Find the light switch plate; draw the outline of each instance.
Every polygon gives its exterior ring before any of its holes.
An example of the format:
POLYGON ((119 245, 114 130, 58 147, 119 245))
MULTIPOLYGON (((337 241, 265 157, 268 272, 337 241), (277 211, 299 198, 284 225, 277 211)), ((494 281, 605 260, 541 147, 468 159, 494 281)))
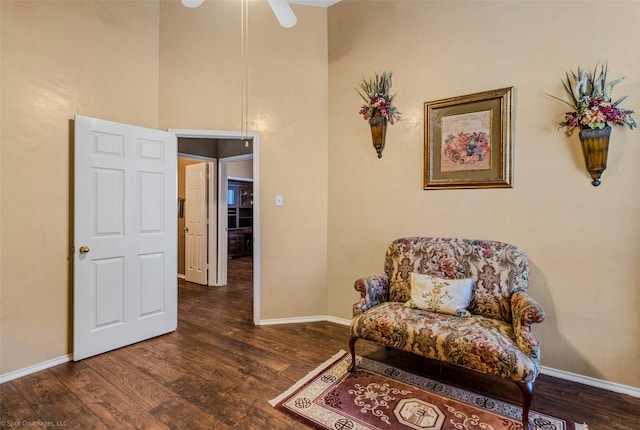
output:
POLYGON ((281 195, 276 195, 275 198, 275 205, 278 206, 283 206, 283 196, 281 195))

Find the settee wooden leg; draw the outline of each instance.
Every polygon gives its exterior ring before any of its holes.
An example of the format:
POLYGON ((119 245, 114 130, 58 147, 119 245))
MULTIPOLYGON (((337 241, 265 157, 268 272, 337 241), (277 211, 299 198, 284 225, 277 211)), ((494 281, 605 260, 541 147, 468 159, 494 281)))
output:
POLYGON ((352 362, 350 368, 349 367, 349 372, 354 372, 356 367, 356 359, 355 348, 355 344, 358 339, 358 337, 353 335, 350 335, 349 342, 349 347, 351 355, 352 362))
POLYGON ((522 393, 523 398, 522 422, 524 430, 530 430, 531 428, 529 421, 529 413, 534 393, 534 382, 517 382, 518 385, 522 393))

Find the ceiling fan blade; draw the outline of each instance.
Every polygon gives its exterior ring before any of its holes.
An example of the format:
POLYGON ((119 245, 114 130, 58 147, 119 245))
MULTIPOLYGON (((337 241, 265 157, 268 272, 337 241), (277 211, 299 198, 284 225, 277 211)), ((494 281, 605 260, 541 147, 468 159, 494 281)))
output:
POLYGON ((185 6, 191 8, 195 8, 201 5, 204 1, 205 0, 181 0, 181 3, 185 6))
POLYGON ((297 19, 287 0, 267 0, 272 9, 275 15, 282 27, 286 28, 290 28, 296 25, 297 19))
POLYGON ((333 5, 334 4, 338 3, 342 0, 288 0, 290 4, 298 4, 308 6, 322 7, 327 8, 333 5))

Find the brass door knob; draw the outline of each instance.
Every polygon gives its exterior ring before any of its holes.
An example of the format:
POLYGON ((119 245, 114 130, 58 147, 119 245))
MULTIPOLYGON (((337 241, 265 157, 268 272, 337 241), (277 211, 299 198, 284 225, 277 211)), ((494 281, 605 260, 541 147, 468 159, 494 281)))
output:
POLYGON ((90 251, 89 247, 85 246, 81 246, 79 249, 80 254, 85 254, 89 252, 90 251))

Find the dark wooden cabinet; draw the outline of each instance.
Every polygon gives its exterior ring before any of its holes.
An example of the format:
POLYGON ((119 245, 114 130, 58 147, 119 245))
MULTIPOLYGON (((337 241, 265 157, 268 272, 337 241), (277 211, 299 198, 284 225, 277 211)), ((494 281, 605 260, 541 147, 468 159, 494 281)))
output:
POLYGON ((244 256, 244 233, 236 230, 229 230, 228 235, 228 253, 229 257, 244 256))
POLYGON ((243 181, 229 180, 227 200, 228 206, 228 258, 247 256, 252 255, 253 232, 253 183, 243 181))

